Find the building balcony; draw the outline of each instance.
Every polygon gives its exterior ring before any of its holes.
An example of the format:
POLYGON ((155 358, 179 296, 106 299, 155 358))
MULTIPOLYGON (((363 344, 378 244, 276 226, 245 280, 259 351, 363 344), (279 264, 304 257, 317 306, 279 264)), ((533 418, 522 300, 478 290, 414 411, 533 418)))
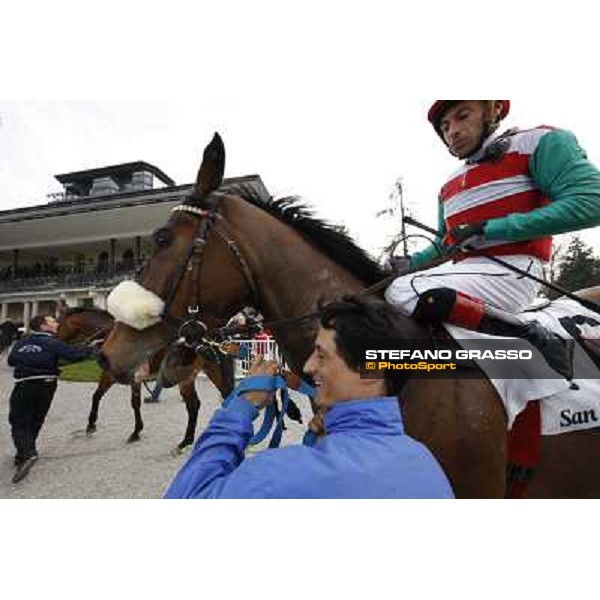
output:
POLYGON ((76 272, 72 270, 62 270, 55 274, 41 275, 30 274, 26 276, 8 277, 0 277, 0 294, 40 291, 49 292, 55 291, 59 293, 64 290, 89 287, 113 287, 125 279, 133 278, 137 271, 133 266, 118 264, 114 270, 81 272, 76 272))

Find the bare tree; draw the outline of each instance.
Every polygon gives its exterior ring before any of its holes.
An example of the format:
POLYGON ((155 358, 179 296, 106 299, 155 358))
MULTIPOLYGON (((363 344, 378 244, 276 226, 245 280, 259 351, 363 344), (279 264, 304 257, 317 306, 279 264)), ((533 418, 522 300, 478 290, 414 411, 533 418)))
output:
POLYGON ((394 255, 399 246, 402 245, 402 255, 406 257, 409 255, 408 239, 404 219, 406 215, 411 213, 406 205, 404 199, 404 191, 402 177, 398 177, 388 197, 386 208, 381 210, 376 213, 376 218, 388 218, 398 223, 398 228, 391 238, 383 247, 379 257, 381 261, 394 255))

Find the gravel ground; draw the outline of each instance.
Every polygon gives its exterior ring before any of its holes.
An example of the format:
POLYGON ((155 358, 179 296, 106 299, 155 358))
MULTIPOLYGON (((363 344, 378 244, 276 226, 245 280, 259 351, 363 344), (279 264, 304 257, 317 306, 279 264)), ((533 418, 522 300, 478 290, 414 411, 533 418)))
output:
MULTIPOLYGON (((12 484, 14 450, 8 422, 8 402, 13 385, 12 369, 7 368, 4 356, 0 361, 0 498, 159 498, 185 457, 172 455, 172 451, 183 436, 187 419, 185 407, 176 388, 163 392, 160 404, 143 404, 142 413, 145 426, 140 441, 130 444, 126 441, 133 428, 133 414, 131 409, 129 387, 114 385, 101 402, 97 433, 87 437, 84 432, 95 384, 60 382, 51 408, 38 440, 39 459, 26 479, 18 484, 12 484)), ((197 434, 206 426, 220 400, 218 392, 205 377, 201 376, 196 380, 196 389, 202 403, 197 434)), ((304 427, 288 420, 282 445, 300 442, 304 427)), ((306 418, 308 406, 306 398, 293 393, 294 397, 306 418)))

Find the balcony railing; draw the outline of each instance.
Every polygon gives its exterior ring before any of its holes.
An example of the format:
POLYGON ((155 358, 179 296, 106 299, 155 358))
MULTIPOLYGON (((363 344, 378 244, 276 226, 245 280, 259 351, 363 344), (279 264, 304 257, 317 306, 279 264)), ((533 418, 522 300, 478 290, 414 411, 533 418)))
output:
POLYGON ((52 275, 34 276, 0 279, 0 293, 9 293, 42 290, 47 291, 60 290, 78 287, 107 286, 112 286, 127 278, 132 278, 136 272, 136 268, 122 268, 111 271, 63 272, 52 275))

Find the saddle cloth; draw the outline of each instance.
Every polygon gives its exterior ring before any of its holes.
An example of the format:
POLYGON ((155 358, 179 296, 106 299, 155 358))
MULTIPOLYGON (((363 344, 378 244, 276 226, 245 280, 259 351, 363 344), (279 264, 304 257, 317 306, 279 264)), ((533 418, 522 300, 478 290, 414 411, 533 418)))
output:
MULTIPOLYGON (((558 378, 547 366, 548 378, 540 378, 539 362, 535 378, 529 377, 525 370, 521 373, 522 377, 517 379, 494 379, 486 368, 486 361, 476 361, 483 372, 487 374, 503 402, 506 410, 509 430, 517 415, 524 409, 529 401, 540 400, 541 435, 553 435, 592 428, 600 427, 600 372, 597 365, 579 343, 582 338, 600 338, 600 315, 584 308, 574 300, 561 298, 538 310, 521 313, 520 317, 526 320, 538 320, 540 324, 564 338, 574 338, 577 342, 574 354, 574 387, 562 378, 558 378)), ((459 345, 468 350, 469 340, 500 339, 491 336, 447 324, 446 329, 459 345)), ((519 340, 519 347, 526 347, 537 353, 536 349, 524 340, 519 340)), ((528 361, 520 361, 519 366, 525 369, 528 361)))

